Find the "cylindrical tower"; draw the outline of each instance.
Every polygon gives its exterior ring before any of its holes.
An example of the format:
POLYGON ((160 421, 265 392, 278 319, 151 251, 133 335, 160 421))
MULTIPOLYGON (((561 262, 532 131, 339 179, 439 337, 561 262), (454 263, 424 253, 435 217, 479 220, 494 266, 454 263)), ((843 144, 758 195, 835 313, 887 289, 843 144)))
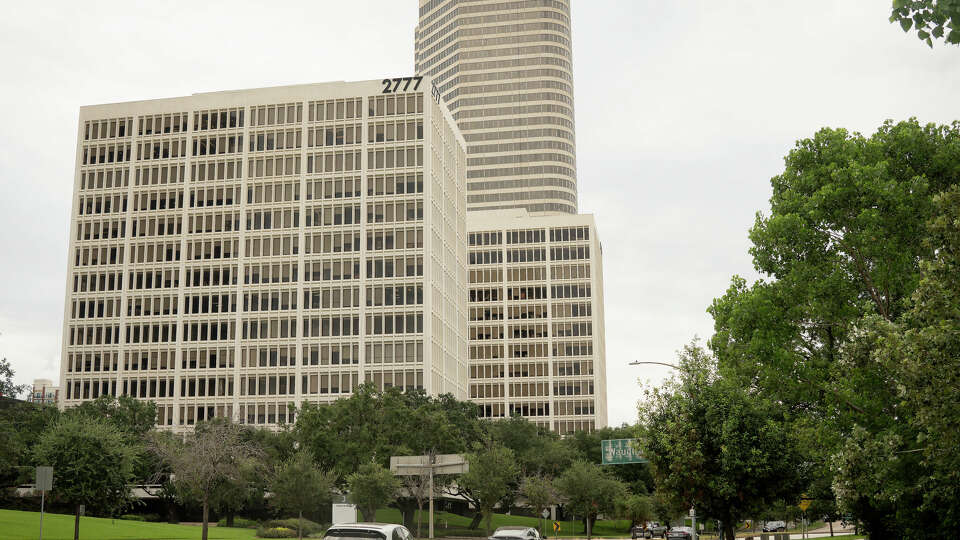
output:
POLYGON ((535 214, 577 213, 577 204, 570 12, 569 0, 419 0, 419 23, 416 30, 416 68, 419 75, 432 75, 444 100, 467 141, 468 210, 523 208, 535 214))

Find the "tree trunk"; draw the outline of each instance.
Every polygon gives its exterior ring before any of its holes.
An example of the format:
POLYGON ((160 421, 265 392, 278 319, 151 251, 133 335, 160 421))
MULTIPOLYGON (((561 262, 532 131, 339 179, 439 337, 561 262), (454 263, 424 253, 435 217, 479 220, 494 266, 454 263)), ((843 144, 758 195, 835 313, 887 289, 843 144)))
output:
POLYGON ((830 530, 830 536, 832 537, 834 536, 833 525, 832 525, 833 523, 832 518, 829 524, 830 530))
POLYGON ((728 539, 731 540, 735 540, 734 525, 732 524, 732 520, 728 520, 727 524, 724 525, 723 532, 723 536, 724 540, 728 539))
POLYGON ((421 532, 422 518, 423 506, 422 501, 418 501, 417 524, 417 538, 422 538, 421 532))
POLYGON ((234 525, 234 514, 235 513, 231 512, 226 515, 226 526, 229 527, 233 527, 234 525))
POLYGON ((473 530, 477 529, 481 521, 483 516, 482 512, 478 510, 469 525, 467 529, 473 530))
POLYGON ((589 515, 586 519, 586 534, 587 540, 591 540, 591 535, 592 531, 591 522, 592 521, 590 516, 589 515))
POLYGON ((79 540, 79 534, 80 512, 80 506, 82 505, 77 504, 75 508, 75 519, 74 536, 74 540, 79 540))
POLYGON ((301 510, 298 515, 298 540, 302 540, 302 510, 301 510))
POLYGON ((202 511, 203 515, 202 520, 202 540, 208 540, 208 528, 209 512, 208 495, 205 493, 203 497, 203 504, 202 511))

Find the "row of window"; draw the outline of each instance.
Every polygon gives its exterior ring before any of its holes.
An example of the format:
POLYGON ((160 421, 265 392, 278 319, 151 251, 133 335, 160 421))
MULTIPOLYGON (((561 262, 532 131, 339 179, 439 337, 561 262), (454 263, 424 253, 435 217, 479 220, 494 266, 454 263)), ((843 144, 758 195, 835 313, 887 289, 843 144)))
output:
POLYGON ((129 128, 132 124, 132 117, 121 118, 86 121, 84 124, 84 140, 94 140, 110 138, 119 138, 126 137, 129 133, 129 128))
MULTIPOLYGON (((83 170, 80 174, 80 190, 105 189, 111 189, 129 186, 129 168, 123 168, 111 169, 83 170)), ((137 167, 137 174, 139 175, 141 168, 137 167)))
POLYGON ((80 160, 80 165, 93 165, 105 163, 122 163, 126 161, 130 161, 130 143, 115 143, 113 144, 105 144, 86 146, 83 147, 83 153, 80 160))
POLYGON ((125 235, 126 221, 121 219, 107 219, 105 220, 91 220, 78 223, 76 240, 94 240, 123 238, 125 235))

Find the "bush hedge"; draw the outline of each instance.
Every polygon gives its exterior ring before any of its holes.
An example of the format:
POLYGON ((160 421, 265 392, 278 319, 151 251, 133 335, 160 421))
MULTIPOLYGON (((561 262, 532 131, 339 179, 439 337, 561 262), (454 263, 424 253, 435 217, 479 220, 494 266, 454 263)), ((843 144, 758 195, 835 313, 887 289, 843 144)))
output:
POLYGON ((259 538, 297 538, 298 536, 297 532, 293 529, 285 527, 258 527, 256 535, 259 538))

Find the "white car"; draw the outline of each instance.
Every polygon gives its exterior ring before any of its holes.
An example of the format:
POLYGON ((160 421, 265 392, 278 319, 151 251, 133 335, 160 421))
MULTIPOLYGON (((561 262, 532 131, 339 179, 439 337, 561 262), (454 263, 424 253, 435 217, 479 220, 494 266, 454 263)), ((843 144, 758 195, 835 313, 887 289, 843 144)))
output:
POLYGON ((504 526, 496 529, 492 535, 487 539, 492 540, 543 540, 537 528, 521 526, 504 526))
POLYGON ((324 535, 324 540, 414 540, 413 536, 404 526, 395 524, 373 523, 343 523, 333 525, 328 529, 324 535))

